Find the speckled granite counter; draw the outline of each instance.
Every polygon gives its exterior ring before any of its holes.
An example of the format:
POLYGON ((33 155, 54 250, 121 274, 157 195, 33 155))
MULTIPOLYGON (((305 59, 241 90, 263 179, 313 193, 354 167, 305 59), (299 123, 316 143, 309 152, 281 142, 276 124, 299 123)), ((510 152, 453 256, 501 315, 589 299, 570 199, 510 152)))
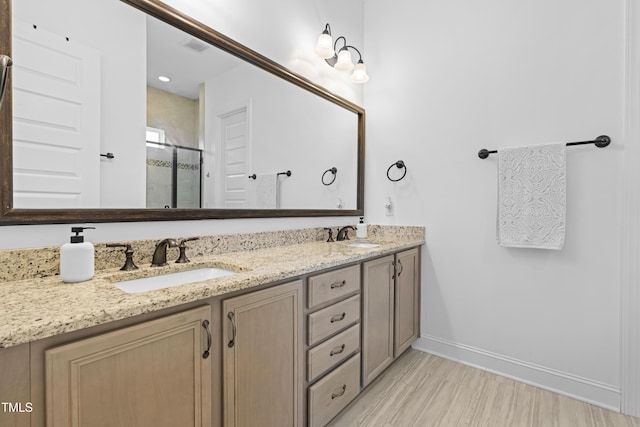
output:
POLYGON ((320 270, 384 255, 424 244, 424 228, 417 227, 396 228, 395 232, 384 232, 370 233, 369 240, 381 245, 374 248, 358 248, 346 246, 349 242, 327 243, 323 241, 316 241, 195 257, 190 264, 171 264, 165 267, 144 267, 132 272, 122 272, 115 268, 100 270, 90 281, 70 284, 64 283, 56 276, 8 282, 0 285, 0 347, 7 347, 175 306, 302 275, 320 270), (114 282, 207 266, 230 268, 238 272, 231 276, 131 295, 115 287, 114 282))

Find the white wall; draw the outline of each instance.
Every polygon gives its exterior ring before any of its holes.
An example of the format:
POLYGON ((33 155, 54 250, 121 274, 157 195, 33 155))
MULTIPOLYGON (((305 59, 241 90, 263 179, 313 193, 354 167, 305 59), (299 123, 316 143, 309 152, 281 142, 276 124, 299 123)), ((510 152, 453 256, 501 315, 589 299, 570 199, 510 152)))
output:
MULTIPOLYGON (((249 103, 250 148, 247 153, 247 159, 250 169, 247 174, 268 174, 291 170, 292 176, 279 178, 279 207, 286 209, 337 209, 337 198, 342 200, 343 209, 357 209, 357 143, 358 115, 326 100, 288 83, 252 66, 241 64, 206 81, 204 86, 205 98, 205 153, 222 153, 220 117, 249 103), (335 182, 329 186, 322 185, 321 178, 323 172, 333 167, 338 169, 335 182), (298 111, 306 111, 301 118, 298 111)), ((223 173, 223 159, 217 159, 214 168, 205 164, 205 177, 204 196, 212 198, 212 180, 221 180, 223 173)), ((257 208, 255 193, 258 182, 243 177, 249 193, 254 195, 253 200, 247 207, 257 208)), ((217 188, 225 188, 225 184, 219 183, 217 188)), ((224 207, 224 203, 220 202, 216 207, 224 207)))
POLYGON ((145 206, 145 168, 146 152, 143 145, 146 119, 146 70, 145 66, 146 50, 146 31, 144 15, 120 2, 105 0, 88 2, 81 0, 19 0, 13 2, 13 15, 29 23, 99 51, 101 80, 100 103, 101 127, 100 131, 101 153, 112 152, 117 157, 113 160, 100 158, 100 207, 111 208, 145 206), (119 22, 118 30, 114 31, 112 22, 119 22), (92 20, 91 16, 101 16, 92 20))
MULTIPOLYGON (((363 30, 362 0, 351 1, 344 4, 337 0, 311 0, 307 1, 283 0, 276 4, 254 0, 214 2, 195 2, 187 0, 171 0, 166 3, 192 16, 277 62, 304 72, 309 76, 355 102, 362 104, 362 87, 347 83, 347 79, 330 68, 312 53, 316 41, 326 22, 330 22, 336 34, 346 35, 350 42, 358 47, 362 46, 363 30)), ((357 222, 355 218, 322 218, 255 219, 237 220, 212 220, 181 222, 115 223, 104 223, 96 225, 99 229, 86 232, 87 239, 96 242, 139 239, 149 239, 176 236, 273 230, 303 227, 334 226, 357 222)), ((54 245, 68 242, 70 225, 0 226, 0 249, 19 248, 54 245)), ((111 28, 105 34, 117 31, 111 28)), ((121 130, 111 129, 118 134, 121 130)))
POLYGON ((624 83, 624 0, 592 0, 459 1, 433 0, 425 2, 399 0, 391 7, 384 0, 365 1, 365 47, 371 79, 365 89, 367 116, 366 213, 370 222, 426 225, 427 243, 423 258, 422 337, 418 347, 615 408, 619 407, 620 365, 620 267, 624 140, 623 131, 624 83), (614 142, 609 148, 575 147, 568 148, 566 244, 562 252, 504 248, 495 243, 496 187, 496 157, 479 160, 477 150, 527 144, 591 139, 601 134, 609 134, 614 142), (405 160, 409 171, 406 179, 393 185, 385 177, 386 168, 397 159, 405 160), (384 216, 384 196, 393 196, 395 216, 384 216))

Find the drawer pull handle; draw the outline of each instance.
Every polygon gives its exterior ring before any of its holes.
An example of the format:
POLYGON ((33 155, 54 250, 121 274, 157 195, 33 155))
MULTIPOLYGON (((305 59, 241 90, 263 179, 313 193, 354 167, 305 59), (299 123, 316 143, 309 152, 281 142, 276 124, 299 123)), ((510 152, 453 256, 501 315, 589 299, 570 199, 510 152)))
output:
POLYGON ((235 343, 236 335, 237 332, 235 322, 235 316, 233 312, 229 312, 227 317, 228 317, 231 323, 232 327, 232 335, 231 339, 228 343, 228 347, 230 348, 234 347, 235 343))
POLYGON ((338 397, 340 397, 345 394, 347 385, 345 383, 341 388, 339 392, 337 393, 333 393, 331 396, 331 398, 332 400, 338 397))
POLYGON ((330 287, 331 289, 340 288, 346 285, 346 280, 341 280, 343 281, 339 282, 332 283, 330 287))
POLYGON ((331 356, 337 355, 343 353, 345 349, 345 344, 342 344, 342 345, 331 350, 330 355, 331 356))
POLYGON ((332 318, 331 316, 331 323, 342 321, 345 318, 346 314, 344 311, 343 313, 336 315, 335 314, 332 318))
POLYGON ((402 273, 404 268, 403 267, 402 263, 401 262, 399 258, 397 261, 399 265, 400 269, 397 274, 398 276, 399 278, 401 274, 402 273))
POLYGON ((212 339, 211 332, 209 326, 209 321, 205 319, 202 323, 202 326, 205 330, 207 334, 207 349, 203 352, 202 356, 205 360, 209 357, 212 344, 212 339))

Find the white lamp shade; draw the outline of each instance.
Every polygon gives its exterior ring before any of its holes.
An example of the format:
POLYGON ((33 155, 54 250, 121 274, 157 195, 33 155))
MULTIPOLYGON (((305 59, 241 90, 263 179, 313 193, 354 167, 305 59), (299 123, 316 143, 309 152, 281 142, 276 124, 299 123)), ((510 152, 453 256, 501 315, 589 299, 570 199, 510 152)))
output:
POLYGON ((357 83, 364 83, 368 81, 369 80, 369 76, 367 75, 365 63, 359 62, 355 65, 351 78, 352 82, 357 83))
POLYGON ((333 57, 335 53, 333 47, 333 43, 331 35, 327 34, 328 33, 324 33, 319 36, 315 49, 315 52, 322 58, 327 59, 333 57))
POLYGON ((338 54, 338 58, 334 68, 340 71, 350 71, 355 67, 352 61, 351 54, 348 49, 341 49, 338 54))

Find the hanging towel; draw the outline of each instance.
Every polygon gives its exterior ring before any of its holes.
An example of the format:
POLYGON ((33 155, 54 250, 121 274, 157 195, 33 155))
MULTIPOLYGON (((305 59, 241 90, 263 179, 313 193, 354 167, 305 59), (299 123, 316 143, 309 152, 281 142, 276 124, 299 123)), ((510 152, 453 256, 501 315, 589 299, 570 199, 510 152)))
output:
POLYGON ((547 144, 503 149, 498 150, 498 195, 497 218, 497 239, 499 245, 512 247, 552 249, 561 250, 564 244, 566 213, 566 145, 562 143, 547 144))
POLYGON ((256 176, 256 207, 260 209, 277 209, 279 206, 279 193, 278 176, 275 172, 271 174, 262 174, 256 176))

